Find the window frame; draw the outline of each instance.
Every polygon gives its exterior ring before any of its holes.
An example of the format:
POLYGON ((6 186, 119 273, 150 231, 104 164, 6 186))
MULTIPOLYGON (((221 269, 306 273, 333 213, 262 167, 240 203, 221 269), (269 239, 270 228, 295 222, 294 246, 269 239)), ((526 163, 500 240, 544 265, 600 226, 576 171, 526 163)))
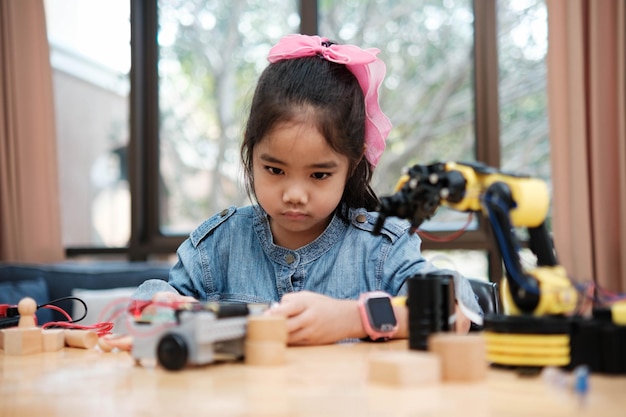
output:
MULTIPOLYGON (((129 261, 144 261, 154 257, 174 254, 187 235, 165 236, 159 230, 159 79, 158 72, 159 49, 157 40, 158 30, 158 0, 130 0, 131 41, 130 100, 130 134, 128 160, 131 201, 131 230, 128 246, 117 248, 87 247, 68 247, 65 254, 69 257, 88 255, 124 255, 129 261)), ((476 160, 494 167, 500 167, 497 34, 496 0, 474 0, 474 57, 475 143, 476 160)), ((489 279, 498 282, 504 273, 499 251, 488 224, 478 213, 478 229, 465 232, 459 239, 447 242, 423 241, 423 250, 482 250, 487 253, 489 279)), ((301 17, 301 34, 318 34, 318 7, 317 0, 298 0, 301 17)), ((445 235, 446 233, 430 232, 434 234, 445 235)))

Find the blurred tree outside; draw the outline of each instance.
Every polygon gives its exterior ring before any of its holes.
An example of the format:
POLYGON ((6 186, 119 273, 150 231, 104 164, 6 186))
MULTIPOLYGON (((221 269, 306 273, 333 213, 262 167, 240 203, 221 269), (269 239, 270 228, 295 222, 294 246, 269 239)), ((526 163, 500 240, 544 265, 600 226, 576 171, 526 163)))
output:
POLYGON ((545 59, 547 51, 547 12, 544 0, 527 0, 511 2, 500 0, 498 14, 499 71, 500 115, 502 168, 507 171, 524 173, 539 177, 550 182, 550 150, 548 124, 546 83, 547 71, 545 59))
MULTIPOLYGON (((187 233, 207 217, 229 205, 248 204, 241 181, 239 148, 249 104, 258 76, 267 64, 266 57, 270 48, 284 35, 299 32, 298 2, 279 0, 159 0, 160 92, 160 168, 162 183, 161 225, 164 233, 187 233)), ((390 192, 405 166, 442 160, 475 161, 473 69, 473 13, 471 0, 430 0, 412 1, 382 0, 367 2, 356 0, 319 0, 319 33, 337 42, 380 48, 380 57, 387 63, 387 76, 380 92, 381 107, 394 124, 387 148, 376 170, 374 186, 381 195, 390 192)), ((502 169, 531 174, 549 180, 549 150, 545 93, 546 12, 544 0, 498 1, 502 169)))

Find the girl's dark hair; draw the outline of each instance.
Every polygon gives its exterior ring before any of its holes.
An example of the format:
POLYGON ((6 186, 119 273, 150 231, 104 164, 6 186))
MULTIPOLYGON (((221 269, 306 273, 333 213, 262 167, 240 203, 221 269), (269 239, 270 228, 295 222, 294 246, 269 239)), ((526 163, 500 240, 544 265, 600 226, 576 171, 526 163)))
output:
POLYGON ((253 148, 279 123, 293 121, 312 108, 313 120, 318 130, 325 138, 331 148, 349 159, 349 175, 339 207, 339 215, 346 219, 348 208, 364 208, 371 211, 377 207, 378 199, 370 184, 374 169, 364 156, 365 120, 366 115, 363 92, 356 78, 344 65, 331 62, 317 56, 283 60, 270 64, 260 76, 253 98, 241 148, 241 157, 243 163, 246 189, 250 198, 254 197, 253 158, 253 148))

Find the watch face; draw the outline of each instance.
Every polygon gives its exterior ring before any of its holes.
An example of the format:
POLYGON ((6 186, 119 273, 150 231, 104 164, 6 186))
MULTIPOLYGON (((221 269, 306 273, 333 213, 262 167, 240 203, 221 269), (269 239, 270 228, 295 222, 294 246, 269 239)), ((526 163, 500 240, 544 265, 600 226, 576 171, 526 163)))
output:
POLYGON ((386 331, 396 326, 396 320, 392 304, 391 303, 391 299, 387 297, 381 297, 377 298, 371 298, 367 300, 368 309, 371 320, 372 327, 378 330, 386 331))

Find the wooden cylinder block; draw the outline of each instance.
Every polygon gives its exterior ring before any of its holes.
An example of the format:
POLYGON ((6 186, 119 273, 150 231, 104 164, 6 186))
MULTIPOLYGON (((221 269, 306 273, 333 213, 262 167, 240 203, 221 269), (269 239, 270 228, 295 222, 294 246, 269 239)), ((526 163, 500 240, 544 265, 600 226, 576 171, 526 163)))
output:
POLYGON ((285 343, 267 342, 261 342, 245 341, 245 362, 247 365, 270 366, 275 366, 285 364, 286 350, 287 348, 285 343))
POLYGON ((287 344, 287 337, 286 318, 283 316, 263 315, 249 316, 248 321, 246 340, 252 342, 267 342, 283 344, 287 344))
POLYGON ((65 343, 67 346, 86 349, 92 349, 97 345, 98 341, 98 337, 96 333, 92 331, 86 330, 65 330, 65 343))

